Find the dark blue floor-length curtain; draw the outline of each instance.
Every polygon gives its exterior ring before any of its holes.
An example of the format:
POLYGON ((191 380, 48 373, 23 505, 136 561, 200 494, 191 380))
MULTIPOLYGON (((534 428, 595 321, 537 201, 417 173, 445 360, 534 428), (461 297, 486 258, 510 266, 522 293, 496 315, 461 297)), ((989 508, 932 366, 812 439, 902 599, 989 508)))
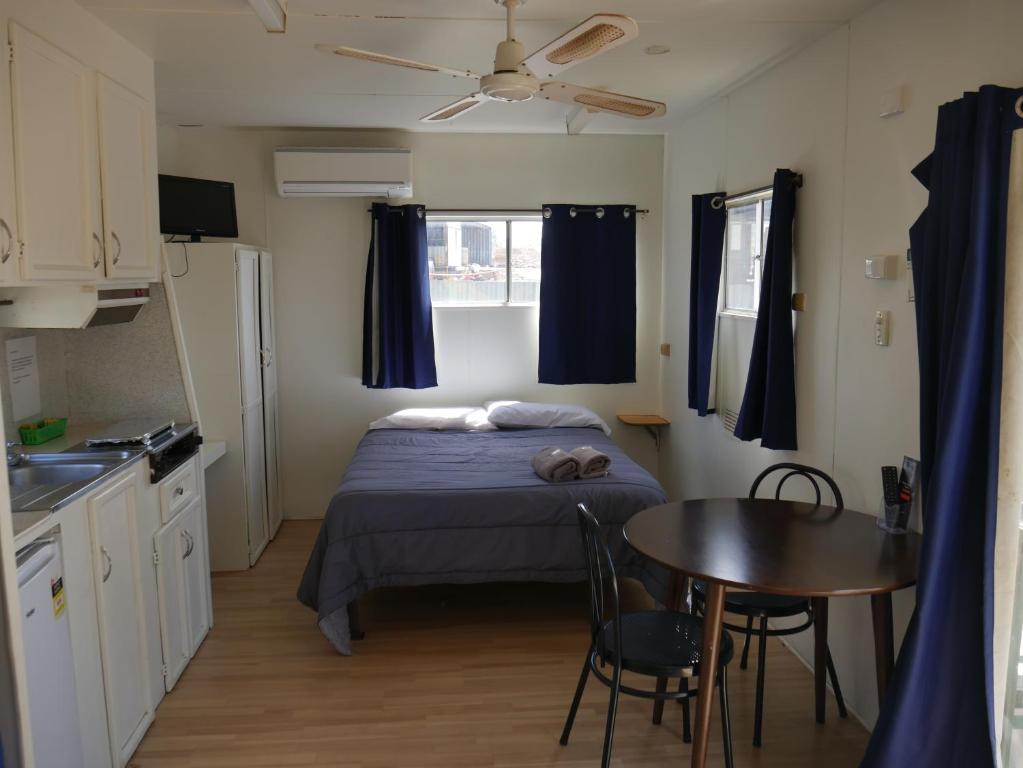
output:
POLYGON ((769 231, 763 266, 763 276, 752 350, 744 395, 734 434, 742 440, 761 439, 761 447, 780 450, 797 450, 794 351, 792 307, 793 227, 796 204, 796 174, 786 169, 778 169, 774 175, 769 231))
POLYGON ((610 205, 600 206, 544 205, 541 253, 541 271, 539 337, 539 382, 552 384, 617 383, 635 382, 636 329, 636 206, 610 205))
POLYGON ((425 214, 423 207, 412 205, 394 207, 375 202, 372 206, 372 231, 367 264, 364 310, 362 382, 365 386, 378 389, 397 388, 419 389, 437 386, 425 214))
POLYGON ((709 403, 720 288, 720 280, 726 219, 724 192, 692 196, 691 272, 689 318, 688 405, 702 417, 712 412, 709 403))
POLYGON ((863 765, 883 768, 957 766, 984 768, 995 765, 993 693, 992 645, 994 536, 995 532, 1001 392, 1006 228, 1012 131, 1023 128, 1022 91, 986 86, 940 108, 934 152, 913 173, 929 190, 928 206, 910 230, 919 355, 923 540, 916 606, 891 685, 863 765))

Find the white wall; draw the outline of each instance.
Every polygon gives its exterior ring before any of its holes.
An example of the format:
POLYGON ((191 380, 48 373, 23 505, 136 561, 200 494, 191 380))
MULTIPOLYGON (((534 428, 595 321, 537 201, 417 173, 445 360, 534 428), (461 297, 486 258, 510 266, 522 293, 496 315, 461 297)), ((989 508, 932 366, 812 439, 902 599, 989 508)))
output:
POLYGON ((618 136, 435 135, 382 132, 260 131, 163 127, 160 132, 160 171, 235 181, 241 240, 268 247, 274 252, 284 507, 287 518, 321 517, 369 420, 413 404, 475 404, 502 397, 583 403, 612 423, 616 438, 633 457, 655 471, 657 460, 652 441, 642 430, 613 423, 616 411, 656 412, 660 401, 659 355, 662 233, 661 210, 663 160, 662 137, 618 136), (413 148, 415 201, 433 208, 536 208, 547 202, 632 203, 652 211, 637 225, 637 384, 560 387, 536 384, 538 312, 535 306, 434 310, 439 387, 431 390, 370 391, 361 386, 362 307, 369 228, 366 199, 279 199, 273 187, 272 149, 284 145, 365 146, 407 146, 413 148))
MULTIPOLYGON (((663 367, 664 408, 674 422, 661 457, 661 475, 671 495, 681 497, 744 494, 757 471, 771 463, 793 458, 832 471, 850 508, 874 513, 880 500, 879 466, 899 463, 904 454, 918 456, 918 382, 913 308, 906 296, 908 279, 903 268, 894 282, 867 281, 862 275, 865 256, 906 253, 909 227, 922 210, 927 195, 909 172, 932 148, 937 106, 985 83, 1023 85, 1023 57, 1018 53, 1023 7, 1017 0, 888 0, 784 63, 699 111, 665 142, 665 232, 664 335, 679 352, 663 367), (767 184, 777 166, 803 171, 806 185, 798 194, 796 271, 800 290, 807 292, 808 308, 797 320, 797 392, 800 452, 793 454, 766 451, 726 435, 716 418, 700 419, 686 409, 690 219, 689 195, 718 190, 736 191, 767 184), (891 119, 878 118, 880 95, 902 84, 906 90, 906 113, 891 119), (892 344, 885 349, 873 346, 872 317, 877 308, 892 312, 892 344)), ((869 601, 859 598, 832 601, 830 641, 848 704, 870 725, 877 717, 869 601)), ((908 591, 895 597, 897 636, 901 639, 913 601, 908 591)), ((806 660, 813 656, 808 632, 791 643, 806 660)))

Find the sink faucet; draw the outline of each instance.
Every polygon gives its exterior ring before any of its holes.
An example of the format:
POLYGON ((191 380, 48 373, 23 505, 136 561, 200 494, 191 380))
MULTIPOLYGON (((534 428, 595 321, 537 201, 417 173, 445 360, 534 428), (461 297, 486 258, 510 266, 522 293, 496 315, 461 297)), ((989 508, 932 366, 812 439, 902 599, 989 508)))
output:
POLYGON ((24 454, 16 449, 21 448, 21 443, 14 441, 7 441, 6 445, 7 453, 7 467, 14 467, 21 463, 24 454))

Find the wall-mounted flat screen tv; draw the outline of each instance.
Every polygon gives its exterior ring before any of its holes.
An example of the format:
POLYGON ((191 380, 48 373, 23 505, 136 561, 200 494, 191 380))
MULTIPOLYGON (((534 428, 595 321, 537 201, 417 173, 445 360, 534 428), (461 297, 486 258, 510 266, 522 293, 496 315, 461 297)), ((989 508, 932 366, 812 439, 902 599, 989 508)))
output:
POLYGON ((197 242, 203 237, 237 238, 238 234, 237 216, 233 183, 160 174, 159 179, 160 229, 163 234, 189 236, 192 241, 197 242))

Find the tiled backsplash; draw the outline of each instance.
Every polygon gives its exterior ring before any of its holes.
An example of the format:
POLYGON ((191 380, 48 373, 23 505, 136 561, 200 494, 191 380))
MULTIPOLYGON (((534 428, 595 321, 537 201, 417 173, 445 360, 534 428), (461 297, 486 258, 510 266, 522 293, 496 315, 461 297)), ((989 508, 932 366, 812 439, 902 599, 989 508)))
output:
MULTIPOLYGON (((151 300, 130 323, 79 330, 23 329, 0 328, 0 341, 29 336, 36 336, 42 413, 32 416, 68 416, 72 422, 112 421, 150 414, 166 415, 187 422, 190 418, 165 291, 160 283, 151 287, 151 300)), ((16 425, 12 419, 6 356, 0 346, 0 374, 3 392, 2 403, 5 433, 8 440, 17 439, 16 425)))

